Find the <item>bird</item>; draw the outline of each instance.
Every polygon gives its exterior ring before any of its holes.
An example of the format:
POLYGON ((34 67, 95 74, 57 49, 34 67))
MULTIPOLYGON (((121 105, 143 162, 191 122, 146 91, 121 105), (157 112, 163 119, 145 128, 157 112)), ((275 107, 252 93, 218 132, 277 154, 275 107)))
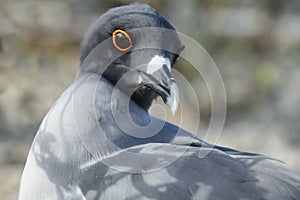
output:
POLYGON ((110 9, 99 17, 88 29, 81 44, 82 49, 78 73, 74 81, 60 96, 43 119, 31 146, 21 180, 19 194, 19 200, 70 199, 171 199, 232 200, 238 199, 263 200, 293 200, 300 199, 300 178, 288 169, 284 163, 274 158, 258 154, 245 152, 210 144, 175 125, 150 115, 148 110, 155 98, 161 98, 174 114, 178 106, 178 87, 171 70, 184 47, 173 25, 148 4, 135 3, 110 9), (202 157, 201 152, 208 152, 202 157))

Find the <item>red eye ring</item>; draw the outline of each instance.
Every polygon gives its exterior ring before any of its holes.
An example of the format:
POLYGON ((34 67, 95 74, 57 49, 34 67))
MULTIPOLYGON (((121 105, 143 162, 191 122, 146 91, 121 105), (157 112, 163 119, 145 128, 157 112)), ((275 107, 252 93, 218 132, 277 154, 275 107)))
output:
POLYGON ((130 36, 126 31, 119 29, 118 29, 114 31, 112 35, 112 41, 114 45, 119 51, 124 52, 125 52, 132 48, 133 44, 132 46, 132 41, 130 36), (121 48, 119 44, 118 46, 117 39, 117 35, 120 34, 121 34, 126 37, 128 44, 128 46, 126 48, 122 47, 121 48))

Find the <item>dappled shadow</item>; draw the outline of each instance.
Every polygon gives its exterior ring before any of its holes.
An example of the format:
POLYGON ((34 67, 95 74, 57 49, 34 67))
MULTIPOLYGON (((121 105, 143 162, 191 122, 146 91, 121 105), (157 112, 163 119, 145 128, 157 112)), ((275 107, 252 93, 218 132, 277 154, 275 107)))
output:
MULTIPOLYGON (((159 133, 149 138, 136 138, 124 133, 113 123, 111 113, 106 113, 106 118, 96 115, 102 129, 91 133, 90 138, 106 138, 108 142, 117 146, 120 150, 108 153, 106 146, 96 146, 92 154, 86 146, 88 141, 84 141, 80 134, 88 134, 85 132, 81 133, 76 131, 73 118, 70 118, 72 108, 70 104, 72 95, 69 88, 52 109, 44 120, 35 139, 31 150, 38 168, 45 173, 47 177, 41 177, 41 182, 48 182, 55 186, 55 191, 50 191, 56 198, 87 199, 292 199, 296 199, 300 196, 299 183, 296 179, 293 181, 287 169, 273 164, 273 160, 264 156, 242 152, 219 146, 213 147, 198 139, 194 139, 191 135, 180 129, 167 123, 159 133), (211 151, 205 158, 199 158, 200 150, 211 151), (99 155, 93 153, 100 150, 99 155)), ((45 189, 40 187, 30 191, 44 193, 45 189)), ((101 91, 101 84, 98 89, 101 91)), ((106 106, 102 104, 97 106, 106 106)))
MULTIPOLYGON (((192 147, 186 153, 169 166, 155 170, 150 172, 146 170, 139 173, 129 173, 116 170, 114 166, 108 167, 99 162, 89 168, 82 176, 82 180, 80 186, 84 194, 93 199, 192 199, 215 199, 219 198, 226 199, 268 199, 269 191, 258 184, 260 180, 256 178, 254 174, 240 162, 226 155, 214 150, 205 158, 198 158, 198 151, 196 147, 192 147), (248 180, 251 180, 251 184, 249 184, 248 180)), ((174 152, 178 148, 182 148, 181 146, 173 147, 170 145, 171 152, 165 151, 152 155, 157 157, 157 162, 162 162, 165 157, 171 157, 174 152)), ((124 168, 136 167, 136 163, 131 163, 131 161, 124 159, 124 152, 123 152, 106 159, 111 159, 122 160, 124 168)), ((154 147, 162 145, 153 143, 134 147, 128 151, 135 149, 134 152, 143 151, 150 146, 154 147)), ((146 157, 152 154, 152 151, 140 153, 146 157)), ((145 160, 143 160, 137 165, 141 166, 145 164, 145 160)))
MULTIPOLYGON (((66 122, 69 123, 66 119, 70 114, 70 109, 71 95, 65 95, 66 98, 62 98, 56 102, 47 115, 41 125, 33 143, 31 151, 33 153, 37 166, 47 175, 47 179, 40 180, 40 183, 47 182, 53 183, 55 186, 55 191, 46 191, 49 192, 55 192, 51 195, 58 198, 67 198, 66 193, 68 192, 72 193, 74 189, 74 183, 78 181, 77 177, 80 170, 77 161, 72 158, 76 152, 76 134, 68 133, 69 130, 66 127, 66 122), (73 138, 66 139, 72 135, 73 138), (52 130, 54 126, 55 131, 52 130)), ((43 193, 44 188, 37 188, 35 191, 43 193)), ((82 155, 78 154, 79 158, 82 155)), ((78 151, 80 151, 79 147, 78 151)))

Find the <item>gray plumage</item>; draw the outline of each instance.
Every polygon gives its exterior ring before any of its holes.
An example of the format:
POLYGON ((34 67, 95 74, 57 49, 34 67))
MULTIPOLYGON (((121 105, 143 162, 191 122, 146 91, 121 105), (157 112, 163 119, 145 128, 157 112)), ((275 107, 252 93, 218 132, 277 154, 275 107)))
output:
MULTIPOLYGON (((300 178, 288 170, 283 162, 265 156, 242 152, 208 144, 189 133, 173 125, 150 116, 147 110, 148 102, 143 99, 150 95, 152 101, 157 95, 145 88, 137 94, 136 98, 129 97, 124 89, 115 89, 114 76, 121 75, 119 70, 120 61, 126 62, 129 55, 131 59, 130 63, 137 62, 138 54, 129 53, 113 64, 101 77, 97 71, 84 71, 82 64, 78 77, 64 92, 53 106, 45 117, 32 144, 22 178, 19 199, 49 199, 53 200, 58 199, 199 199, 203 200, 264 199, 292 200, 300 199, 300 178), (131 127, 126 112, 129 101, 131 119, 145 129, 144 133, 131 127), (156 134, 146 138, 147 134, 152 134, 153 128, 163 124, 163 128, 156 134), (201 158, 201 152, 210 151, 205 157, 201 158), (151 119, 154 127, 146 128, 151 119), (130 130, 130 134, 124 132, 124 128, 130 130), (116 123, 116 115, 119 121, 116 123)), ((148 6, 143 4, 133 4, 128 6, 116 8, 109 11, 92 26, 89 30, 83 43, 82 62, 94 48, 110 34, 103 26, 109 19, 111 23, 104 26, 116 26, 111 18, 121 14, 125 20, 128 13, 132 15, 127 20, 119 22, 127 26, 134 25, 139 26, 136 20, 143 14, 140 26, 158 25, 173 29, 158 13, 148 6)), ((130 84, 134 84, 136 76, 132 75, 130 84)), ((98 69, 102 67, 100 62, 93 67, 98 69)), ((140 62, 148 62, 146 55, 140 62)), ((152 57, 153 53, 143 51, 152 57)))

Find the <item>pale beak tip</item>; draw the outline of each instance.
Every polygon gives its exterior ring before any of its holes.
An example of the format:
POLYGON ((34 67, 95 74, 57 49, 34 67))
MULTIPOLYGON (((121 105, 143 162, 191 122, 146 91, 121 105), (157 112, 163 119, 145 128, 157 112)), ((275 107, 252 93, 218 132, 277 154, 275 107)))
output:
POLYGON ((172 113, 173 117, 176 112, 178 108, 179 100, 179 93, 178 88, 176 83, 175 82, 171 84, 170 91, 170 96, 167 97, 167 101, 166 103, 170 109, 172 113))

